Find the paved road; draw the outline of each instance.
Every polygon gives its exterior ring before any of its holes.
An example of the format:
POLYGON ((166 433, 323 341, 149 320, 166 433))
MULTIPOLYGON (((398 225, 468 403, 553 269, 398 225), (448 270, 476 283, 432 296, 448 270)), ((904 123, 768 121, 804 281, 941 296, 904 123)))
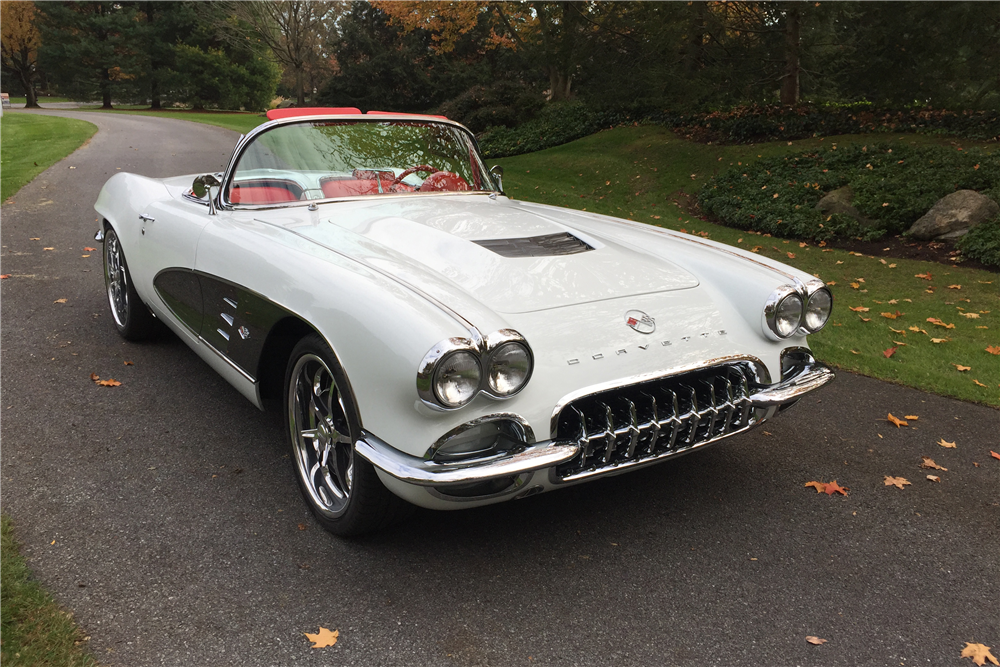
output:
POLYGON ((38 177, 2 209, 2 307, 2 481, 4 510, 12 514, 34 571, 80 622, 101 662, 114 666, 181 665, 623 665, 830 666, 961 665, 964 642, 984 642, 1000 656, 1000 462, 989 458, 989 446, 1000 452, 1000 412, 844 373, 828 388, 746 437, 651 469, 492 508, 453 513, 422 512, 387 534, 351 541, 334 538, 315 526, 299 498, 279 423, 258 412, 172 336, 144 345, 124 344, 115 334, 104 297, 99 251, 82 258, 96 228, 92 204, 103 181, 119 168, 154 176, 219 170, 236 135, 218 128, 135 116, 53 112, 92 120, 101 130, 87 146, 38 177), (341 631, 337 646, 313 651, 303 636, 321 626, 341 631), (808 480, 834 480, 851 489, 849 497, 831 497, 803 487, 808 480), (937 484, 925 480, 922 454, 948 468, 937 484), (884 420, 886 413, 920 416, 911 428, 898 429, 884 420), (117 389, 98 388, 88 378, 91 372, 123 381, 117 389), (884 475, 907 477, 913 484, 903 490, 882 485, 884 475), (807 634, 829 640, 820 647, 805 643, 807 634), (959 444, 954 450, 935 445, 941 437, 959 444))

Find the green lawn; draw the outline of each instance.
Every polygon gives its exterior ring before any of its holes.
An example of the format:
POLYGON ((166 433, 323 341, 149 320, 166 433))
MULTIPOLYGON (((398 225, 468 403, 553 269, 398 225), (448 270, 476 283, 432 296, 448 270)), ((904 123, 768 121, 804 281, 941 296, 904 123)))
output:
POLYGON ((80 120, 18 112, 4 114, 0 124, 0 200, 5 201, 40 173, 75 150, 91 137, 97 130, 96 125, 80 120))
POLYGON ((0 662, 6 667, 68 667, 97 666, 97 662, 84 648, 86 639, 74 623, 70 614, 62 610, 33 577, 14 540, 11 518, 4 514, 0 520, 0 585, 3 601, 0 611, 0 630, 2 637, 0 648, 0 662))
POLYGON ((497 160, 505 169, 505 188, 512 197, 622 217, 692 233, 703 233, 713 240, 752 249, 800 268, 831 284, 836 304, 831 322, 823 331, 809 338, 819 358, 837 367, 964 400, 1000 406, 1000 358, 985 351, 988 346, 1000 346, 1000 274, 911 260, 855 255, 792 240, 766 237, 702 221, 688 214, 683 202, 694 201, 699 188, 718 171, 762 157, 796 153, 835 142, 842 146, 852 142, 956 143, 952 140, 916 135, 856 135, 742 146, 714 146, 688 142, 663 127, 647 126, 613 129, 546 151, 497 160), (933 325, 927 318, 935 318, 955 328, 933 325), (882 354, 891 347, 898 348, 890 358, 882 354), (866 312, 851 312, 850 307, 871 309, 866 312), (881 312, 897 315, 896 320, 883 317, 881 312), (930 273, 931 281, 914 277, 930 273), (955 364, 971 368, 960 372, 955 364))
POLYGON ((119 106, 112 110, 92 109, 80 109, 84 111, 99 113, 117 113, 163 117, 209 124, 243 133, 267 121, 263 114, 235 112, 196 112, 184 110, 161 110, 155 111, 149 110, 148 106, 134 107, 125 107, 119 106))

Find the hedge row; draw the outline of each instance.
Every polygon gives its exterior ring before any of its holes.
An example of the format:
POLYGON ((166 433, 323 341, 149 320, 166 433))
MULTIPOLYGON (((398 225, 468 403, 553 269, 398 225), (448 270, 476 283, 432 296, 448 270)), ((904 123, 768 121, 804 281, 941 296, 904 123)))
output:
POLYGON ((853 144, 790 156, 758 160, 723 172, 707 183, 699 193, 699 203, 702 209, 728 226, 788 237, 821 240, 839 237, 876 239, 886 235, 903 233, 943 196, 960 189, 976 190, 1000 201, 1000 154, 935 146, 889 146, 853 144), (843 214, 825 215, 814 208, 825 194, 847 185, 853 190, 855 207, 871 224, 863 224, 843 214))
MULTIPOLYGON (((478 138, 485 157, 498 158, 542 150, 584 137, 605 128, 638 122, 664 125, 677 131, 690 140, 707 143, 739 144, 849 134, 902 132, 947 134, 974 140, 1000 141, 1000 111, 967 111, 959 112, 927 109, 877 110, 867 105, 802 105, 794 107, 768 106, 747 106, 723 112, 680 114, 640 108, 597 111, 579 102, 546 105, 534 118, 513 127, 488 127, 478 138)), ((486 119, 490 110, 484 109, 479 112, 486 119)))

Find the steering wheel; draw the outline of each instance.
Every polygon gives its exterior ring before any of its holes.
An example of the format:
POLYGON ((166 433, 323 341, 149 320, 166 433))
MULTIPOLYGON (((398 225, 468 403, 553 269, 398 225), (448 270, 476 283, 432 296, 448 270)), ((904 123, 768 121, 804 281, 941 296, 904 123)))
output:
POLYGON ((439 173, 441 170, 429 165, 415 165, 407 168, 395 178, 390 186, 394 188, 401 183, 403 179, 412 174, 419 171, 427 172, 430 174, 439 173))

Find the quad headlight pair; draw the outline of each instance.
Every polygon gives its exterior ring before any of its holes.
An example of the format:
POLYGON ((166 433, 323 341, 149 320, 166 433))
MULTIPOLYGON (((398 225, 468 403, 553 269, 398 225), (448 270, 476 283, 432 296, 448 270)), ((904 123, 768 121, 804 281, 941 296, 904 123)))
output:
POLYGON ((763 316, 766 325, 765 332, 771 336, 780 339, 785 339, 796 333, 805 334, 815 333, 824 327, 828 320, 832 309, 832 294, 821 282, 811 282, 804 285, 783 285, 772 292, 765 304, 763 316))
POLYGON ((453 410, 469 404, 480 392, 495 399, 505 399, 515 395, 527 384, 533 370, 533 356, 525 339, 514 330, 504 329, 489 335, 478 345, 466 338, 451 338, 441 342, 426 354, 418 369, 417 382, 418 394, 424 403, 437 409, 453 410))

